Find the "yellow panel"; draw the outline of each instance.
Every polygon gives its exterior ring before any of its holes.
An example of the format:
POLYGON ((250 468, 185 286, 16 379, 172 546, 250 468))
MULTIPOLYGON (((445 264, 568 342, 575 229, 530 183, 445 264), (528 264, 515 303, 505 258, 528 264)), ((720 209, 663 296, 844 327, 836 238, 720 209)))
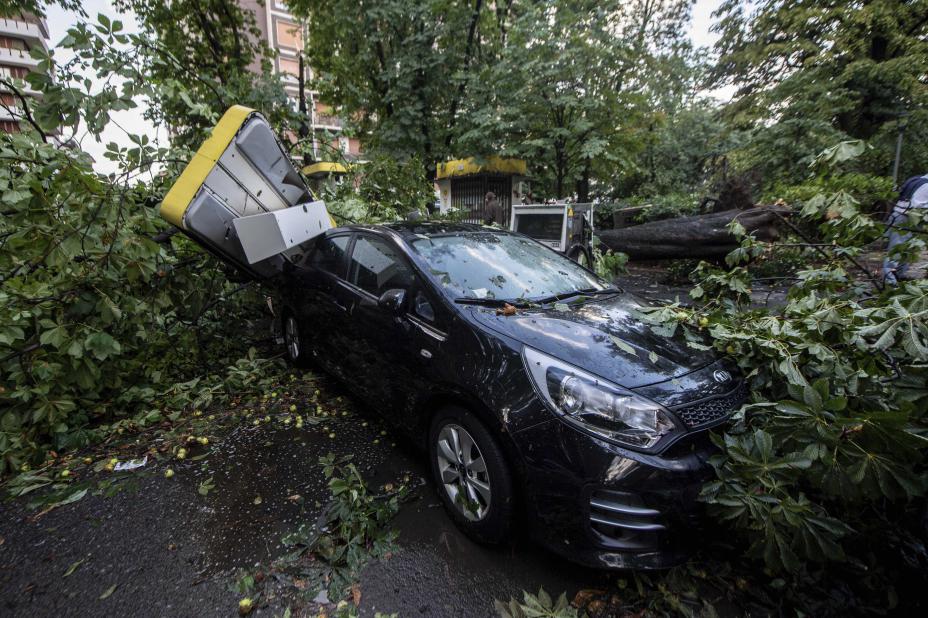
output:
POLYGON ((160 207, 160 216, 175 226, 185 229, 183 222, 183 215, 210 173, 241 127, 254 110, 243 106, 235 105, 228 109, 214 128, 210 136, 200 147, 166 195, 160 207))
POLYGON ((517 175, 527 175, 527 166, 525 160, 493 156, 485 158, 481 164, 473 157, 445 162, 437 164, 437 179, 471 175, 481 173, 495 173, 517 175))
POLYGON ((333 162, 320 162, 304 167, 302 171, 307 176, 312 176, 320 174, 347 173, 347 169, 341 163, 333 162))

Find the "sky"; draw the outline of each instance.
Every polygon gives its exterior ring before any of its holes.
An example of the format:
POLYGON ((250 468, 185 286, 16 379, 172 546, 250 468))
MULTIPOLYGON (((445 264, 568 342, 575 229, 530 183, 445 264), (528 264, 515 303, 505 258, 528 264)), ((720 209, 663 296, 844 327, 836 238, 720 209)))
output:
MULTIPOLYGON (((75 138, 81 145, 95 160, 94 166, 97 171, 108 174, 117 171, 117 164, 104 158, 105 145, 110 142, 129 147, 133 146, 122 127, 133 133, 139 134, 146 133, 153 142, 167 145, 167 132, 163 129, 157 130, 153 124, 143 117, 144 103, 139 101, 139 106, 134 109, 111 113, 111 122, 104 130, 99 141, 87 133, 83 126, 79 127, 75 138)), ((76 12, 63 10, 60 6, 55 5, 48 8, 46 18, 49 34, 49 46, 55 48, 64 37, 68 29, 77 23, 81 18, 76 12)), ((90 21, 95 22, 98 14, 102 13, 113 19, 119 19, 124 23, 124 33, 136 33, 140 29, 132 14, 122 14, 116 11, 109 0, 83 0, 82 6, 90 21)), ((65 62, 72 56, 59 50, 55 54, 56 62, 65 62)))
MULTIPOLYGON (((113 121, 104 131, 99 142, 80 128, 76 137, 84 149, 96 160, 95 167, 99 172, 108 173, 116 171, 114 164, 104 158, 105 144, 111 141, 121 145, 131 145, 125 133, 120 127, 128 127, 133 132, 138 133, 147 132, 151 140, 166 143, 167 138, 165 130, 159 131, 149 122, 142 117, 145 108, 141 105, 135 109, 114 113, 111 117, 113 121)), ((712 21, 711 14, 720 5, 722 0, 697 0, 693 10, 693 18, 688 32, 695 46, 712 46, 719 37, 710 31, 712 21)), ((68 28, 77 23, 79 16, 71 11, 66 11, 57 6, 52 6, 47 9, 47 21, 50 37, 50 46, 54 47, 65 35, 68 28)), ((138 31, 138 26, 132 14, 121 14, 116 11, 109 0, 85 0, 82 5, 90 20, 95 21, 97 13, 102 13, 113 19, 120 19, 124 25, 124 31, 129 33, 138 31)), ((730 100, 733 88, 722 88, 705 93, 723 101, 730 100)), ((64 62, 68 58, 59 52, 55 56, 57 61, 64 62)))

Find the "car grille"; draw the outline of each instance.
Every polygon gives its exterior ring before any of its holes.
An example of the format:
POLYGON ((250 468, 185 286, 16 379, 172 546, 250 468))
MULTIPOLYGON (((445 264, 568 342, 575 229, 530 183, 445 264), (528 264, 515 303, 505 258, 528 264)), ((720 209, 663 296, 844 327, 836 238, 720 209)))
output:
POLYGON ((737 388, 725 395, 673 409, 674 414, 689 428, 695 428, 714 423, 726 417, 742 405, 748 399, 748 388, 745 382, 741 382, 737 388))

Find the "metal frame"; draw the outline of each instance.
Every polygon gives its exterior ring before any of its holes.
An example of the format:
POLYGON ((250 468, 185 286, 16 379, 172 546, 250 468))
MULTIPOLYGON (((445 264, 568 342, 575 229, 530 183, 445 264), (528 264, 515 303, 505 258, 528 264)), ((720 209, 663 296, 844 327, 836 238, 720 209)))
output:
POLYGON ((567 246, 568 241, 567 234, 567 225, 570 211, 584 215, 590 214, 584 217, 589 224, 591 241, 588 250, 592 250, 593 241, 595 229, 594 224, 595 204, 591 203, 574 204, 562 202, 550 204, 529 204, 513 205, 511 209, 509 227, 510 231, 516 231, 516 214, 544 214, 559 210, 562 214, 561 236, 557 247, 552 246, 551 242, 540 239, 535 239, 561 252, 567 254, 571 247, 567 246))

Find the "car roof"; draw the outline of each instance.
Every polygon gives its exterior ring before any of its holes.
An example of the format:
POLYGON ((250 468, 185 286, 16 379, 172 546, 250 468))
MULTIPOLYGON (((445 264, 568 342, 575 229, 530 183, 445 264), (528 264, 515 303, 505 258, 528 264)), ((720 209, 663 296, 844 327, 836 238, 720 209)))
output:
POLYGON ((419 221, 417 222, 397 222, 375 225, 351 225, 333 229, 330 233, 341 231, 389 231, 401 237, 404 241, 423 236, 464 234, 469 233, 491 231, 497 233, 509 234, 509 231, 502 228, 493 228, 476 224, 433 221, 419 221))

